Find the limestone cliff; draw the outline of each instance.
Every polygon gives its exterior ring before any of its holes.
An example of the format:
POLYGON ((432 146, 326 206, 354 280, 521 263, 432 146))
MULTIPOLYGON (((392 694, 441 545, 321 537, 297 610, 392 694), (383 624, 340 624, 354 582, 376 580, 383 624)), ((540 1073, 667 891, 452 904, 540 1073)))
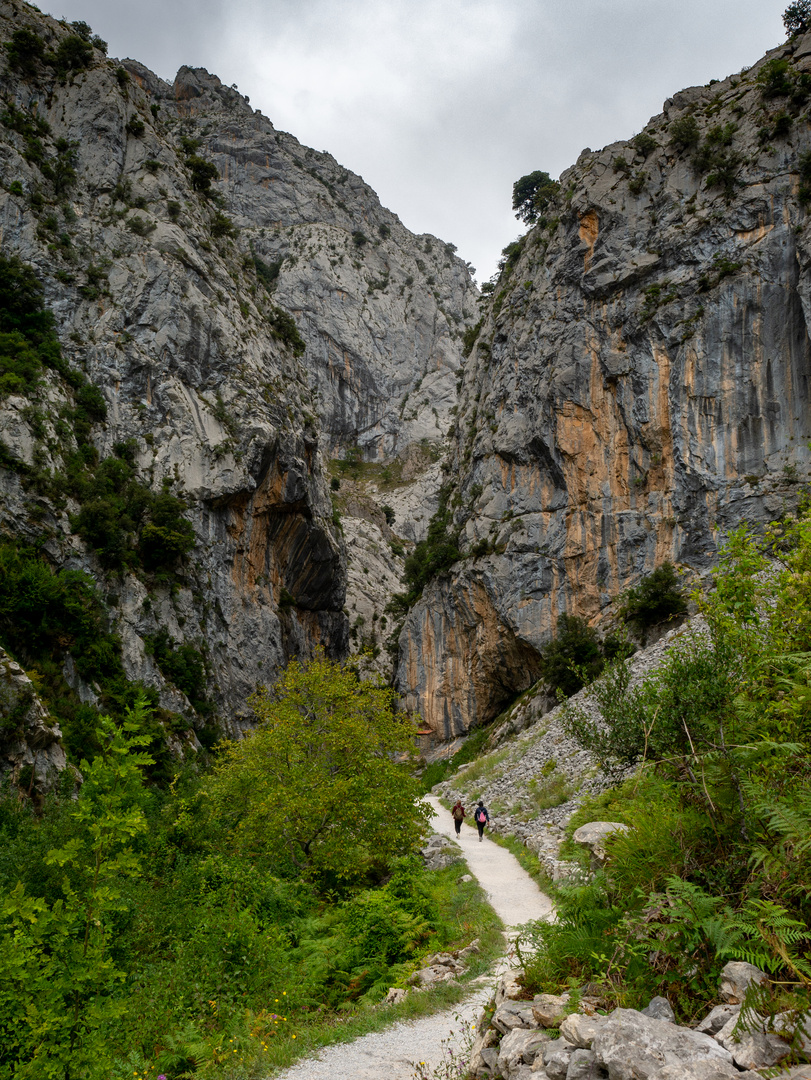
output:
MULTIPOLYGON (((473 318, 476 293, 465 264, 439 239, 410 234, 363 181, 327 155, 305 148, 205 70, 182 68, 172 87, 134 61, 112 61, 85 25, 59 22, 16 0, 0 2, 2 122, 0 126, 0 240, 3 254, 33 268, 55 320, 65 364, 46 366, 37 380, 0 393, 0 539, 36 545, 54 568, 83 569, 97 581, 128 677, 159 689, 162 708, 203 725, 164 661, 187 643, 205 659, 204 683, 192 689, 228 722, 238 723, 256 683, 271 680, 289 658, 322 645, 335 657, 348 650, 346 545, 327 467, 331 457, 387 462, 417 452, 424 465, 412 479, 429 515, 438 479, 431 460, 448 427, 464 330, 473 318), (184 557, 139 565, 145 520, 155 535, 170 528, 149 514, 163 492, 194 529, 184 557), (122 554, 105 547, 99 518, 110 484, 111 499, 126 488, 142 501, 122 554)), ((60 653, 65 678, 83 700, 98 702, 100 690, 76 675, 67 640, 60 653)), ((419 534, 420 524, 402 520, 394 527, 406 540, 419 534)), ((385 544, 387 573, 398 577, 396 557, 385 544)))
POLYGON ((674 95, 636 138, 582 154, 530 233, 509 248, 464 375, 449 476, 453 479, 450 500, 464 558, 431 583, 408 617, 400 642, 398 680, 408 702, 439 733, 449 735, 486 720, 536 676, 538 655, 562 611, 597 621, 621 591, 666 559, 697 571, 712 564, 722 535, 742 522, 761 523, 779 515, 809 476, 809 364, 811 141, 808 106, 811 89, 811 37, 773 51, 748 72, 674 95))

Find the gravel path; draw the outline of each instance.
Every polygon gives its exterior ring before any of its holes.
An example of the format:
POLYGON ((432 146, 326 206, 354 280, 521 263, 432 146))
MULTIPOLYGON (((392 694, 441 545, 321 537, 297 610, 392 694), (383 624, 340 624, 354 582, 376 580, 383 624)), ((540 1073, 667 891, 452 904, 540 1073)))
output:
MULTIPOLYGON (((434 1068, 450 1048, 458 1047, 463 1028, 469 1030, 482 1006, 491 996, 493 979, 508 963, 504 957, 495 972, 476 981, 470 996, 457 1006, 431 1016, 395 1024, 386 1030, 361 1037, 350 1043, 325 1048, 312 1059, 303 1060, 288 1070, 274 1075, 275 1080, 412 1080, 415 1072, 411 1062, 425 1062, 434 1068)), ((484 837, 480 843, 475 826, 464 823, 459 842, 471 873, 475 875, 486 892, 490 903, 505 924, 508 934, 527 921, 550 917, 553 910, 552 903, 523 869, 511 853, 484 837)), ((436 798, 429 796, 427 800, 434 810, 433 831, 455 838, 452 819, 436 798)))

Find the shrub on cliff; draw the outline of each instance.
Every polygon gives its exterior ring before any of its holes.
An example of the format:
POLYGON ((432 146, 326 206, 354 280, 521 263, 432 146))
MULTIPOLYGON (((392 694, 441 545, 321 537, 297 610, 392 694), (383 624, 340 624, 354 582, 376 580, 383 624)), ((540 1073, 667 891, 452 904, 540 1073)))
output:
POLYGON ((807 33, 811 27, 811 0, 794 0, 785 10, 782 17, 785 29, 789 37, 807 33))
POLYGON ((671 563, 665 562, 649 575, 645 576, 637 587, 628 590, 624 595, 619 613, 632 630, 644 639, 648 630, 655 625, 676 619, 687 613, 687 603, 675 569, 671 563))
POLYGON ((554 693, 569 697, 595 678, 602 671, 604 660, 596 632, 581 618, 563 613, 558 620, 555 637, 543 648, 540 666, 540 676, 554 693))
POLYGON ((552 180, 547 172, 538 170, 523 176, 513 184, 512 207, 516 212, 516 217, 528 225, 534 224, 547 206, 557 195, 560 189, 559 182, 552 180))

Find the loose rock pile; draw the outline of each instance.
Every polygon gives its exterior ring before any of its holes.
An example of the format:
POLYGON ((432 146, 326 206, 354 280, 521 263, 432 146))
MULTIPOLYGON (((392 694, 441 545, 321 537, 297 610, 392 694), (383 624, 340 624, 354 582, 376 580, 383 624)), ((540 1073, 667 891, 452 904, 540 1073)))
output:
MULTIPOLYGON (((665 998, 656 998, 642 1011, 619 1008, 604 1016, 597 1011, 600 1001, 586 992, 580 998, 575 1012, 571 1010, 569 995, 538 995, 530 1001, 520 999, 523 991, 513 971, 501 978, 495 997, 495 1009, 488 1024, 485 1011, 479 1017, 478 1034, 471 1051, 470 1072, 480 1080, 497 1076, 509 1080, 639 1080, 742 1080, 756 1075, 754 1070, 773 1068, 786 1060, 791 1052, 790 1040, 798 1023, 797 1017, 774 1017, 768 1022, 749 1007, 741 1018, 746 987, 767 977, 751 964, 731 962, 723 970, 719 991, 720 1002, 694 1029, 675 1024, 673 1011, 665 998)), ((799 1050, 811 1055, 811 1017, 805 1016, 799 1026, 799 1050)), ((784 1080, 811 1080, 811 1066, 801 1066, 779 1073, 784 1080)))

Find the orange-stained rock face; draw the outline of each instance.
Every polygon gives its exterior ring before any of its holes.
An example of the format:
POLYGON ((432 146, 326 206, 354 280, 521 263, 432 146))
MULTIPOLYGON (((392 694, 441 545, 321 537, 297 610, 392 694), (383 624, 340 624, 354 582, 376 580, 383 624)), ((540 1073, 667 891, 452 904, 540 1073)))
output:
MULTIPOLYGON (((492 555, 465 558, 429 587, 407 619, 400 642, 398 685, 438 733, 463 730, 493 717, 533 676, 539 654, 563 611, 597 622, 620 593, 666 559, 696 571, 712 565, 724 534, 742 521, 760 524, 781 513, 811 474, 811 357, 805 314, 811 310, 811 234, 794 179, 801 140, 776 139, 767 154, 760 143, 762 93, 755 68, 746 76, 676 95, 649 127, 658 145, 643 158, 630 143, 583 155, 561 179, 560 201, 528 235, 513 271, 503 275, 464 376, 452 476, 465 551, 486 539, 492 555), (728 190, 694 167, 694 152, 680 152, 668 138, 668 125, 689 107, 705 138, 718 123, 735 125, 730 151, 735 178, 728 190), (614 168, 618 157, 627 159, 629 171, 614 168)), ((793 44, 769 55, 792 55, 793 44)))

